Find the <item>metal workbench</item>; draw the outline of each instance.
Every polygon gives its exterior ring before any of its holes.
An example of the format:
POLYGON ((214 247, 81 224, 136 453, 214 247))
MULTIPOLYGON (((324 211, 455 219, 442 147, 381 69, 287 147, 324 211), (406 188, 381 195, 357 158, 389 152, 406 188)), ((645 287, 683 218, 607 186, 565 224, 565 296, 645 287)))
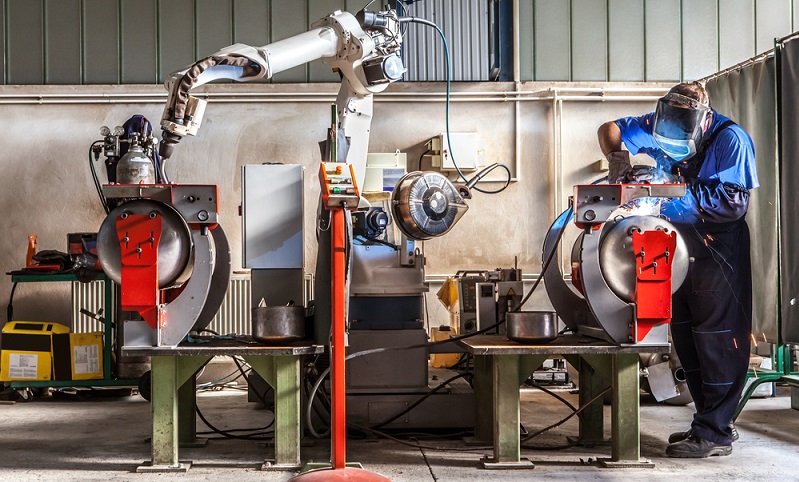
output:
MULTIPOLYGON (((478 413, 492 413, 492 417, 478 416, 474 434, 478 440, 491 440, 493 444, 493 458, 481 461, 484 468, 513 468, 534 467, 533 463, 521 457, 519 406, 519 387, 538 366, 551 355, 562 355, 579 370, 580 405, 584 404, 610 384, 612 394, 611 417, 611 436, 612 454, 610 459, 600 459, 601 464, 610 467, 652 467, 652 463, 640 455, 639 372, 639 353, 669 353, 669 345, 639 345, 617 346, 601 340, 575 335, 564 335, 547 344, 537 345, 523 345, 509 340, 503 336, 482 335, 458 341, 475 359, 475 385, 478 413)), ((587 444, 601 443, 603 439, 603 397, 599 397, 584 412, 580 424, 580 442, 587 444)))
POLYGON ((123 353, 151 356, 152 461, 136 469, 140 472, 171 472, 188 470, 190 463, 179 461, 178 445, 203 445, 203 441, 196 439, 196 427, 195 408, 196 404, 195 375, 213 356, 242 356, 258 374, 275 390, 275 455, 273 461, 265 461, 264 468, 273 469, 293 470, 301 468, 300 453, 301 425, 300 421, 301 405, 301 356, 321 353, 325 347, 318 345, 267 346, 243 344, 234 340, 215 340, 207 343, 183 343, 177 347, 124 348, 123 353))

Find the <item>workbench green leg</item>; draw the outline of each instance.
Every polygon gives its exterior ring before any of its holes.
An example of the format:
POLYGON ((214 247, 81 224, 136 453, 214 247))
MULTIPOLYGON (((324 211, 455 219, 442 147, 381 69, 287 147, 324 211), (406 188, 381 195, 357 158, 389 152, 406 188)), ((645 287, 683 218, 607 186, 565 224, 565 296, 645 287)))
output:
MULTIPOLYGON (((610 377, 611 369, 609 357, 597 355, 573 355, 565 357, 578 370, 579 378, 579 405, 583 406, 596 396, 610 384, 610 377)), ((584 409, 579 425, 579 435, 576 441, 583 446, 607 445, 610 441, 604 437, 604 397, 600 397, 584 409)))
POLYGON ((248 362, 272 387, 275 393, 275 460, 264 462, 263 469, 274 470, 296 470, 301 468, 300 450, 301 434, 300 414, 301 410, 301 362, 299 356, 286 355, 272 357, 268 360, 263 357, 244 357, 248 362))
MULTIPOLYGON (((192 376, 180 386, 178 393, 178 430, 179 446, 182 448, 192 448, 203 447, 207 445, 208 438, 197 438, 196 433, 196 376, 192 376)), ((181 359, 177 359, 180 365, 181 359)))
POLYGON ((520 359, 518 355, 494 355, 490 357, 494 391, 493 396, 493 442, 494 450, 493 459, 481 461, 484 468, 498 469, 519 468, 531 468, 535 466, 529 461, 520 457, 519 396, 520 359))
POLYGON ((612 392, 611 425, 612 453, 611 459, 599 459, 602 465, 608 467, 654 467, 653 463, 646 459, 641 458, 640 449, 640 417, 639 354, 613 354, 612 359, 612 392))
POLYGON ((475 435, 473 439, 466 439, 467 445, 471 444, 482 445, 493 443, 493 417, 488 415, 493 413, 493 393, 491 363, 491 358, 488 356, 474 356, 474 363, 475 415, 475 435))
POLYGON ((211 357, 151 356, 151 367, 152 455, 151 463, 137 467, 137 472, 184 472, 188 470, 190 463, 178 461, 179 428, 179 388, 211 357))

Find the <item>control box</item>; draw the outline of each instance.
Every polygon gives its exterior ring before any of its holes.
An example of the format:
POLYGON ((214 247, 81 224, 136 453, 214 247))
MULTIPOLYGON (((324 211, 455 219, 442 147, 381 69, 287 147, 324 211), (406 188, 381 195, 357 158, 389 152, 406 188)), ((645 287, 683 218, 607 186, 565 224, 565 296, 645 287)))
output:
POLYGON ((344 203, 347 209, 354 210, 358 207, 360 196, 352 165, 341 162, 321 162, 319 175, 321 186, 321 192, 324 205, 329 208, 340 208, 344 203))

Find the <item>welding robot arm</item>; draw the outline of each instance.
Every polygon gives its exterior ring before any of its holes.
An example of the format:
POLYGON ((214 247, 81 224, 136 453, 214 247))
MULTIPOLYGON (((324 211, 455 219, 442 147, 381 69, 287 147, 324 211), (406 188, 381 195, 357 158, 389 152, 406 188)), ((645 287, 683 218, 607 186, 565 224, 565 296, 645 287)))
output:
POLYGON ((399 26, 401 21, 394 10, 377 12, 361 11, 356 17, 349 13, 338 11, 314 23, 310 31, 261 47, 235 44, 168 76, 165 85, 169 93, 161 124, 163 131, 158 153, 164 158, 170 157, 176 144, 185 136, 195 136, 201 124, 206 102, 189 94, 191 90, 210 81, 223 78, 243 82, 270 78, 277 73, 319 59, 341 74, 342 84, 337 99, 339 117, 346 136, 351 138, 349 162, 354 164, 357 180, 362 181, 365 174, 365 162, 372 111, 372 94, 383 91, 388 84, 400 79, 405 70, 399 56, 402 39, 399 26))

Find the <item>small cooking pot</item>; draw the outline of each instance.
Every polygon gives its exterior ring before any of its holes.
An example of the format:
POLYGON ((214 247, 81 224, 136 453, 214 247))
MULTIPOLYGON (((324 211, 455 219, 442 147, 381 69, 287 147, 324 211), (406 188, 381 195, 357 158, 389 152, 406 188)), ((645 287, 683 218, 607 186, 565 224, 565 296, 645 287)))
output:
POLYGON ((524 344, 540 344, 547 343, 556 339, 558 335, 557 328, 557 317, 555 312, 547 311, 520 311, 506 313, 507 334, 507 338, 513 341, 524 344))
POLYGON ((252 339, 265 343, 272 344, 302 340, 305 336, 305 311, 303 306, 266 306, 252 308, 252 339))

